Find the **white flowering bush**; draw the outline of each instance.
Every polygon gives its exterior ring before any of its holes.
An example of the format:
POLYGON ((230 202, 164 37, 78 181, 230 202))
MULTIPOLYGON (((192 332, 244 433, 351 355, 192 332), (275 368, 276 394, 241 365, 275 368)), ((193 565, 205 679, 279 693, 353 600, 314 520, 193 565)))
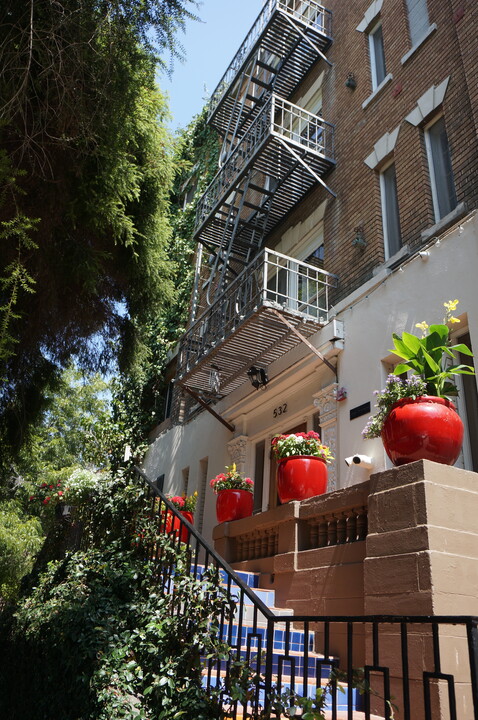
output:
POLYGON ((65 484, 65 488, 62 501, 69 505, 80 505, 88 501, 94 493, 99 491, 103 474, 95 471, 84 469, 77 469, 69 476, 65 484))

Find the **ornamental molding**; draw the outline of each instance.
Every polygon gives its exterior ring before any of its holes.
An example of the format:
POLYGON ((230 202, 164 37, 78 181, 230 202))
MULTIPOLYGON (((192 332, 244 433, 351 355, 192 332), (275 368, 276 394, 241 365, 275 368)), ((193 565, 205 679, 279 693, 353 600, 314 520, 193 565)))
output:
POLYGON ((249 438, 245 435, 241 435, 231 440, 227 445, 228 451, 231 459, 231 463, 235 463, 238 472, 243 473, 245 470, 245 466, 247 450, 249 438))
POLYGON ((374 169, 389 155, 393 153, 397 140, 400 128, 399 124, 391 133, 387 132, 374 144, 374 148, 371 154, 366 158, 364 162, 370 169, 374 169))
POLYGON ((318 392, 313 394, 314 406, 318 408, 320 416, 320 424, 322 428, 329 422, 336 422, 337 418, 337 407, 336 394, 338 386, 338 383, 333 383, 318 392))
POLYGON ((319 409, 319 420, 322 433, 321 441, 330 448, 332 454, 335 459, 327 466, 328 470, 328 486, 327 491, 331 492, 337 489, 337 457, 338 453, 337 430, 337 403, 336 396, 338 383, 333 383, 313 395, 314 401, 314 405, 319 409))
POLYGON ((416 107, 406 116, 405 120, 414 126, 418 126, 435 110, 442 104, 445 96, 450 78, 450 75, 437 86, 433 85, 418 99, 416 107))
POLYGON ((374 0, 368 8, 365 13, 362 20, 356 28, 357 31, 361 32, 365 32, 380 13, 383 5, 383 0, 374 0))

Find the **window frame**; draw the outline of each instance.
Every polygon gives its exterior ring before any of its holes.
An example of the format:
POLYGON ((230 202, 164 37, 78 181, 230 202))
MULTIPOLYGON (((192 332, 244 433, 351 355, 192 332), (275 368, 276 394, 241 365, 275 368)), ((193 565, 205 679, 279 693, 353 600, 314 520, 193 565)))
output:
POLYGON ((428 6, 427 0, 405 0, 407 16, 408 28, 410 43, 412 48, 420 44, 420 43, 430 30, 430 26, 428 6), (418 25, 415 18, 412 22, 412 13, 415 8, 417 8, 420 15, 420 24, 418 25), (420 29, 418 33, 413 29, 418 26, 420 29), (410 4, 414 2, 414 7, 410 4))
POLYGON ((381 204, 382 222, 383 237, 384 241, 385 260, 388 260, 403 248, 403 241, 400 222, 400 209, 398 201, 398 190, 396 176, 396 165, 392 157, 388 162, 381 167, 379 171, 380 195, 381 204), (386 179, 385 174, 392 166, 394 169, 394 191, 396 207, 396 214, 398 222, 398 232, 400 243, 399 247, 391 251, 388 221, 390 214, 390 209, 388 208, 386 188, 386 179))
MULTIPOLYGON (((443 111, 432 118, 423 128, 426 153, 428 165, 428 173, 430 181, 434 217, 436 224, 440 221, 456 208, 458 203, 454 178, 452 158, 444 114, 443 111), (453 198, 448 195, 448 201, 454 200, 454 205, 442 213, 440 207, 440 203, 437 180, 438 175, 433 156, 433 148, 431 137, 431 129, 441 120, 443 121, 447 143, 447 158, 450 168, 450 175, 452 184, 453 198)), ((451 189, 447 186, 447 192, 451 189)))
POLYGON ((384 44, 383 35, 383 28, 381 19, 378 19, 370 28, 367 33, 370 63, 370 67, 372 86, 372 91, 375 92, 381 85, 387 77, 387 73, 384 44), (377 56, 375 42, 376 33, 380 30, 381 32, 381 47, 383 58, 383 77, 379 78, 378 73, 377 56))

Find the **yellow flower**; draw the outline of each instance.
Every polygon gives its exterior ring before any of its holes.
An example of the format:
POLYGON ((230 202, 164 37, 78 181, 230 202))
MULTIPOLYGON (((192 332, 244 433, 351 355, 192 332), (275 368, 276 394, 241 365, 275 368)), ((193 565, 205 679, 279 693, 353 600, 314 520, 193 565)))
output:
POLYGON ((429 325, 424 321, 416 324, 415 327, 421 330, 424 334, 429 327, 429 325))
POLYGON ((448 314, 449 313, 453 312, 456 310, 458 303, 459 305, 459 301, 460 300, 456 299, 444 303, 444 307, 446 308, 448 314))
POLYGON ((453 323, 460 323, 460 319, 459 319, 455 317, 451 316, 448 318, 448 322, 453 323))

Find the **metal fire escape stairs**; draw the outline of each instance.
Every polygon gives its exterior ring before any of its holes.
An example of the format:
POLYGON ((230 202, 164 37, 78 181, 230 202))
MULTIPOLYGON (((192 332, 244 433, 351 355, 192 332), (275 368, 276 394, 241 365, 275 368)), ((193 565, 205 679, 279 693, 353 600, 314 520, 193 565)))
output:
MULTIPOLYGON (((209 268, 200 288, 203 310, 182 341, 177 380, 205 393, 211 390, 210 367, 220 371, 226 367, 220 382, 215 378, 215 391, 221 385, 221 393, 229 392, 242 383, 242 368, 253 357, 268 363, 278 356, 274 350, 279 343, 285 352, 303 339, 296 328, 300 325, 309 335, 323 324, 326 313, 321 306, 305 313, 297 298, 290 302, 296 309, 285 323, 276 309, 285 306, 284 299, 289 293, 270 289, 275 277, 283 278, 285 273, 296 274, 295 284, 302 288, 319 284, 317 272, 301 263, 290 264, 292 259, 266 254, 264 266, 259 258, 265 247, 265 238, 312 186, 319 183, 335 197, 322 176, 334 167, 333 125, 293 104, 289 99, 314 63, 321 59, 330 65, 324 53, 331 43, 331 13, 314 0, 268 0, 211 98, 209 120, 222 136, 219 170, 198 204, 195 237, 209 252, 209 268), (265 323, 250 324, 243 352, 230 346, 238 362, 220 354, 242 321, 247 324, 264 303, 276 311, 265 323), (268 339, 261 352, 259 335, 268 339), (208 367, 200 367, 207 355, 208 367)), ((327 295, 334 279, 325 271, 320 279, 322 295, 327 295)))

